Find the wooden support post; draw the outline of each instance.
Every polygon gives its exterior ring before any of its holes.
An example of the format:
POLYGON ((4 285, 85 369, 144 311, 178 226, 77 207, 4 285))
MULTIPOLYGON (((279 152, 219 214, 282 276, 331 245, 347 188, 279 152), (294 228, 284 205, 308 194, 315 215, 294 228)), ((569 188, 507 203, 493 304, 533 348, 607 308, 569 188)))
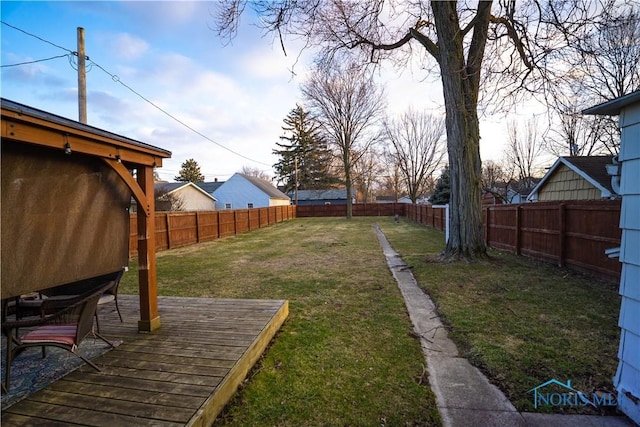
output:
POLYGON ((139 287, 140 317, 138 324, 138 330, 142 332, 150 332, 160 328, 160 318, 158 312, 157 289, 156 252, 155 224, 154 189, 153 168, 149 166, 144 166, 137 169, 137 181, 143 193, 147 195, 148 208, 149 215, 137 215, 138 239, 139 287))

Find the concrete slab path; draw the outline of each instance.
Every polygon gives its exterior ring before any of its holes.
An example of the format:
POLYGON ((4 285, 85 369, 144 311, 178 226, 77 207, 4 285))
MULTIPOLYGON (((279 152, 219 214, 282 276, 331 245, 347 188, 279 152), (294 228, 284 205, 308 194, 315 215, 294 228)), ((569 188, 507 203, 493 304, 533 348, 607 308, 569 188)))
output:
POLYGON ((405 301, 415 332, 419 336, 428 369, 430 385, 436 397, 436 401, 444 427, 489 426, 553 426, 561 427, 585 426, 626 427, 635 425, 625 417, 614 417, 519 413, 502 392, 495 386, 476 368, 471 365, 466 358, 461 357, 456 346, 448 337, 446 330, 441 322, 431 299, 418 285, 410 269, 390 244, 378 226, 374 223, 374 228, 388 265, 397 283, 405 301))

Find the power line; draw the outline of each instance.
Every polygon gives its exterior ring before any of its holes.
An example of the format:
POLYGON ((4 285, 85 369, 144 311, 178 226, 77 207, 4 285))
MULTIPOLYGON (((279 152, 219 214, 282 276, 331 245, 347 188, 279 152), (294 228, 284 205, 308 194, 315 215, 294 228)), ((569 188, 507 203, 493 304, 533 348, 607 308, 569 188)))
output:
POLYGON ((236 155, 252 162, 271 167, 271 165, 256 160, 248 157, 233 150, 219 143, 205 135, 171 114, 123 82, 118 76, 111 73, 94 61, 89 59, 90 63, 97 67, 112 78, 113 81, 119 83, 133 93, 145 101, 164 114, 201 137, 214 144, 236 155))
MULTIPOLYGON (((271 167, 272 165, 252 159, 229 148, 219 143, 205 135, 171 114, 123 82, 118 76, 111 73, 87 56, 86 59, 92 65, 94 65, 111 77, 113 81, 119 83, 133 93, 143 100, 148 103, 167 116, 206 140, 236 155, 252 162, 266 166, 271 167)), ((0 21, 3 24, 14 29, 60 49, 64 50, 72 55, 77 56, 77 52, 68 49, 26 31, 2 21, 0 21)), ((45 59, 47 60, 70 55, 61 55, 61 56, 45 59)), ((23 63, 21 64, 7 65, 10 66, 24 65, 29 63, 23 63)), ((35 62, 40 62, 45 60, 32 61, 35 62)), ((71 57, 69 59, 71 65, 71 57)))
POLYGON ((64 55, 60 55, 48 58, 30 61, 12 64, 4 65, 0 65, 0 68, 12 67, 26 65, 42 62, 65 57, 70 57, 69 53, 64 55))
POLYGON ((39 40, 49 44, 53 46, 66 51, 72 54, 76 53, 73 51, 58 45, 45 39, 14 26, 9 24, 4 21, 0 21, 3 24, 7 26, 39 40))

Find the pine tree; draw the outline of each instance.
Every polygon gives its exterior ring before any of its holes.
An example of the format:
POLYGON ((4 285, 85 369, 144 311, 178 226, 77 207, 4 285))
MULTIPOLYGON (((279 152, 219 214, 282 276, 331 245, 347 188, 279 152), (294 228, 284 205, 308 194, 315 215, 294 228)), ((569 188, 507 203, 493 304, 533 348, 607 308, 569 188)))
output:
POLYGON ((442 205, 450 203, 450 174, 449 167, 445 166, 440 177, 437 180, 435 189, 433 194, 429 200, 433 205, 442 205))
POLYGON ((281 142, 275 144, 281 149, 274 149, 273 153, 281 157, 280 161, 274 165, 277 180, 284 184, 285 192, 294 191, 296 181, 296 165, 297 173, 298 189, 320 189, 334 186, 340 181, 330 173, 331 153, 325 140, 320 133, 318 123, 298 104, 287 116, 284 120, 285 124, 282 128, 286 135, 280 136, 281 142))
POLYGON ((200 172, 200 167, 197 162, 193 159, 187 159, 181 166, 178 176, 173 178, 178 182, 192 182, 196 183, 200 182, 204 182, 204 175, 200 172))

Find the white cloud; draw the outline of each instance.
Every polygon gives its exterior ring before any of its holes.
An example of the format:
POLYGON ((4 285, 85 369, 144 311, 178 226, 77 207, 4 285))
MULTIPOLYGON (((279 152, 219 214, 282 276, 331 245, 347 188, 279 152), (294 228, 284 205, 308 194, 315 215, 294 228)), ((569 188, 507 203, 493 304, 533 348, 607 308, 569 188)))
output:
POLYGON ((111 36, 108 44, 108 48, 113 56, 114 58, 128 61, 132 61, 138 59, 148 51, 149 47, 148 43, 142 39, 128 33, 120 33, 111 36))

